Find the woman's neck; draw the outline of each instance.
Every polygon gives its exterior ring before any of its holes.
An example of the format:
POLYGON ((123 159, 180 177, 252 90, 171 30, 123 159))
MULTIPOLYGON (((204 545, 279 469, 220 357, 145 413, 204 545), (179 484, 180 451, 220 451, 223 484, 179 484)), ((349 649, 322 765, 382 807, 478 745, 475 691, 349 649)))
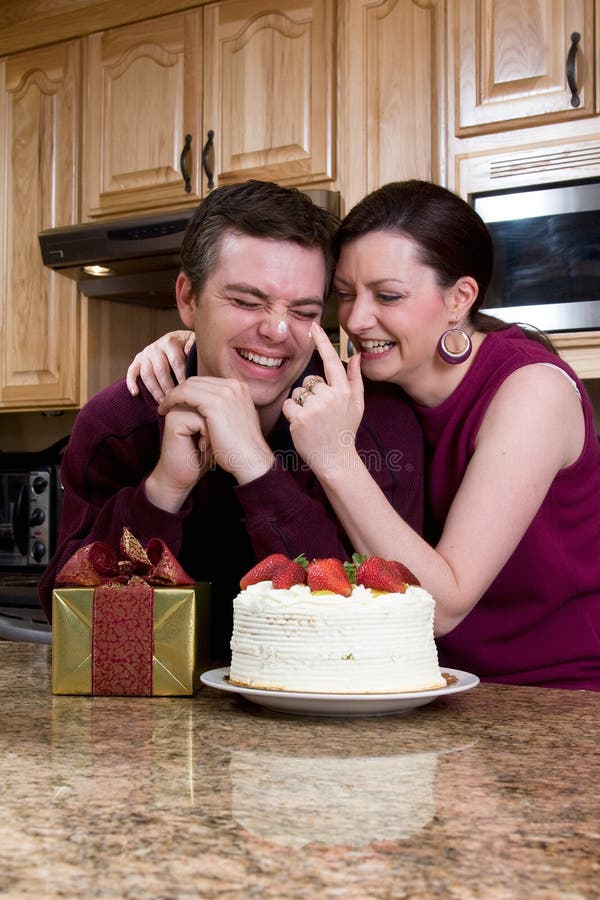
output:
POLYGON ((395 381, 408 395, 416 404, 431 408, 439 406, 455 391, 468 372, 487 334, 476 332, 471 334, 473 348, 470 357, 463 363, 453 365, 446 363, 436 354, 430 364, 427 372, 420 372, 413 377, 402 379, 402 372, 395 381))

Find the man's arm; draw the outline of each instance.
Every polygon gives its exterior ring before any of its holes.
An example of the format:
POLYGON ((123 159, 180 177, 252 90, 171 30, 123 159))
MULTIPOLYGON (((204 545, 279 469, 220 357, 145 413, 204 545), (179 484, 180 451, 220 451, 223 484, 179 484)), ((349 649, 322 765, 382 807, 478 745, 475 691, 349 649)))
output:
POLYGON ((147 392, 136 398, 131 397, 124 382, 117 382, 92 399, 77 416, 61 468, 61 477, 64 488, 64 502, 58 546, 40 582, 40 599, 47 617, 51 618, 51 597, 57 572, 78 548, 95 541, 102 541, 117 549, 125 525, 145 544, 151 537, 161 537, 176 556, 179 552, 186 507, 174 515, 156 507, 146 498, 145 479, 155 466, 160 454, 161 429, 155 403, 147 392))

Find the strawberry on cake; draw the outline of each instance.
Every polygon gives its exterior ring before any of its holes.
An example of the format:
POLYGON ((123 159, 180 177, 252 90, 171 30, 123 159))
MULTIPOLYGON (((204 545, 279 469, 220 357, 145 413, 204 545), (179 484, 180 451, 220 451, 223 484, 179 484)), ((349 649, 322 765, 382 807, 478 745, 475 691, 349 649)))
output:
POLYGON ((435 689, 447 685, 439 669, 433 631, 435 601, 408 569, 399 562, 355 555, 351 564, 335 559, 315 559, 309 562, 303 557, 292 560, 281 554, 275 554, 258 563, 240 582, 241 591, 235 599, 230 681, 239 685, 275 690, 323 693, 394 693, 435 689))

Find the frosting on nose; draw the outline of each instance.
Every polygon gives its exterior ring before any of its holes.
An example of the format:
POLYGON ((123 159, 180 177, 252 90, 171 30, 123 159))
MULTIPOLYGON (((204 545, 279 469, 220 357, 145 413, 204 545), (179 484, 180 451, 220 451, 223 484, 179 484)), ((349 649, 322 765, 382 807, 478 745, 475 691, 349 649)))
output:
POLYGON ((277 328, 278 334, 282 336, 286 334, 287 332, 287 326, 286 322, 283 319, 279 321, 277 328))

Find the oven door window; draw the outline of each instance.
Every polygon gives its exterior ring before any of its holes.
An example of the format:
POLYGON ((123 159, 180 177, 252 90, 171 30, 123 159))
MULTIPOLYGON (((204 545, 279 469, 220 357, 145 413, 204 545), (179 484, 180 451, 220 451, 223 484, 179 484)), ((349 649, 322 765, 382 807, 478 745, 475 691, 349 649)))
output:
POLYGON ((0 567, 26 566, 28 562, 29 528, 29 500, 27 475, 18 473, 1 473, 0 478, 0 567))
POLYGON ((494 242, 495 258, 494 270, 485 305, 493 307, 507 307, 545 303, 558 303, 597 300, 600 292, 600 211, 581 211, 510 221, 495 222, 487 224, 494 242))
POLYGON ((493 239, 495 260, 491 284, 486 294, 482 309, 506 322, 526 323, 547 332, 600 329, 600 178, 577 181, 540 185, 517 189, 486 192, 472 197, 473 206, 487 225, 493 239))

